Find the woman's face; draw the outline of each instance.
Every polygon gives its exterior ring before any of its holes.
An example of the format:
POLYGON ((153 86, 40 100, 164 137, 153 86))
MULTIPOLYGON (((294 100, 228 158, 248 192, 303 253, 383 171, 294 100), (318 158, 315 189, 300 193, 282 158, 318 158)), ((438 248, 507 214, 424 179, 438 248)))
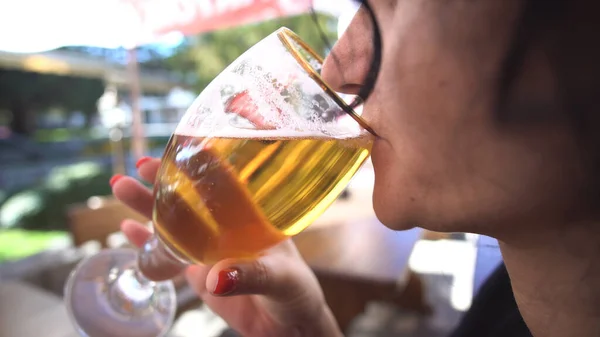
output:
MULTIPOLYGON (((431 230, 448 231, 469 231, 496 235, 507 226, 553 221, 572 215, 585 186, 587 176, 575 138, 559 106, 556 76, 546 56, 543 43, 531 45, 503 105, 498 104, 499 85, 503 66, 524 3, 519 0, 428 0, 370 0, 371 5, 379 25, 383 46, 380 72, 372 94, 365 103, 363 115, 379 136, 374 144, 372 155, 375 172, 374 208, 379 219, 390 228, 404 229, 417 225, 431 230)), ((323 76, 338 92, 356 93, 364 82, 373 56, 373 26, 367 10, 361 8, 324 63, 323 76)))

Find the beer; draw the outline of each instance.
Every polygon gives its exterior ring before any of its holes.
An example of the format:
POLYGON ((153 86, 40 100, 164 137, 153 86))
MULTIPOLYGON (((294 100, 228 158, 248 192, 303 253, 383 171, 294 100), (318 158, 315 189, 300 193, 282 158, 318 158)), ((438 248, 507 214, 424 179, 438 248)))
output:
POLYGON ((164 243, 181 256, 193 262, 212 263, 225 258, 250 258, 306 228, 335 200, 370 153, 372 143, 370 136, 364 135, 352 138, 338 139, 299 133, 289 135, 279 130, 245 131, 233 137, 222 136, 196 137, 173 135, 167 147, 155 187, 155 204, 153 218, 156 232, 164 243))

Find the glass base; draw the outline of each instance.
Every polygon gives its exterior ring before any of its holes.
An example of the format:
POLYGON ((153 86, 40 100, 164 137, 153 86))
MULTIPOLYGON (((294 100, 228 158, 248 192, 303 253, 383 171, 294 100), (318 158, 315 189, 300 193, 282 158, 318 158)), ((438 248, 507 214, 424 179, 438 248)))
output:
POLYGON ((137 271, 137 251, 132 249, 113 249, 103 251, 81 262, 71 274, 65 286, 65 302, 72 322, 79 333, 86 337, 112 337, 117 336, 140 337, 162 337, 168 332, 173 323, 176 310, 176 298, 174 286, 171 281, 159 282, 153 282, 146 279, 137 271))

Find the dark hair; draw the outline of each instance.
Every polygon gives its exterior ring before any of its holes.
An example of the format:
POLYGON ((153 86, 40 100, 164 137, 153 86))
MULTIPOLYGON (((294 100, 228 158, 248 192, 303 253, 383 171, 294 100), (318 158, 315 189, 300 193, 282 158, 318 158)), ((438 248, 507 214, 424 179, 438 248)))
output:
POLYGON ((524 6, 499 75, 496 118, 501 122, 517 121, 522 122, 524 118, 538 122, 544 122, 557 117, 570 124, 573 131, 577 136, 581 149, 587 152, 590 163, 600 169, 600 134, 598 130, 600 123, 600 68, 598 64, 600 57, 600 47, 597 35, 600 30, 600 20, 596 17, 600 8, 600 2, 584 0, 525 0, 524 6), (542 44, 543 50, 556 77, 558 95, 555 99, 557 104, 555 111, 543 110, 544 118, 537 118, 536 111, 515 111, 512 115, 507 112, 512 109, 504 109, 515 81, 519 76, 528 52, 534 43, 542 44), (519 115, 529 115, 524 117, 519 115))
POLYGON ((499 74, 497 102, 496 116, 498 121, 504 122, 512 118, 506 114, 502 112, 510 95, 510 91, 523 68, 526 56, 535 40, 541 37, 542 34, 552 29, 566 12, 566 3, 570 0, 524 0, 525 2, 516 26, 507 52, 502 63, 499 74))

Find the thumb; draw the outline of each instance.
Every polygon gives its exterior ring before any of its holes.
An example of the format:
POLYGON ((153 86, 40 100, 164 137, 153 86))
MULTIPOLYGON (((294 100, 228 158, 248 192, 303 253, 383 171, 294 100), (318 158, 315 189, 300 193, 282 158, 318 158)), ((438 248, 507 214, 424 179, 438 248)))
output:
POLYGON ((211 268, 206 279, 206 288, 213 296, 227 296, 252 294, 265 295, 275 300, 286 301, 298 297, 305 288, 303 285, 312 274, 309 270, 304 270, 305 266, 285 259, 280 256, 268 255, 253 261, 225 260, 220 262, 211 268))

